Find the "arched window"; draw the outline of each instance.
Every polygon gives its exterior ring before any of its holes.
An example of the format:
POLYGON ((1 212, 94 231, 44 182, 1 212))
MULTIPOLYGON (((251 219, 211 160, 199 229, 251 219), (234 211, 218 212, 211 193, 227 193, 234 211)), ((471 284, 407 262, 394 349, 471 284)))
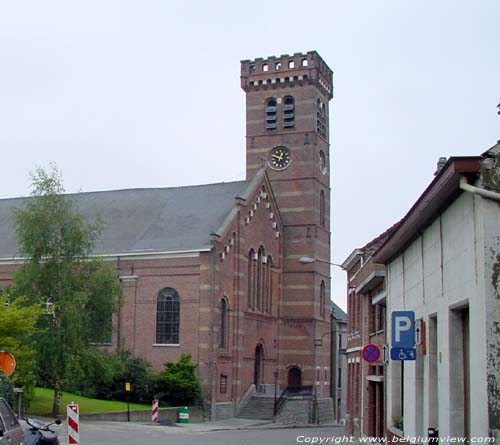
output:
POLYGON ((226 349, 227 345, 227 336, 228 314, 228 310, 226 298, 222 298, 220 304, 220 320, 219 333, 220 337, 219 342, 219 347, 222 349, 226 349))
POLYGON ((326 289, 325 282, 326 281, 322 280, 320 286, 320 316, 323 320, 325 317, 325 297, 326 289))
POLYGON ((327 131, 327 124, 326 107, 324 103, 318 98, 317 101, 317 131, 319 135, 326 139, 327 131))
POLYGON ((320 195, 320 225, 324 227, 325 225, 326 220, 325 217, 325 194, 323 190, 321 190, 320 195))
POLYGON ((287 96, 284 98, 283 113, 283 124, 284 128, 293 128, 294 126, 294 98, 291 96, 287 96))
POLYGON ((171 288, 165 288, 160 291, 157 300, 156 327, 156 344, 179 344, 179 311, 180 307, 179 300, 179 295, 175 289, 171 288))
POLYGON ((266 105, 265 113, 266 127, 267 130, 272 130, 277 128, 277 104, 276 99, 272 98, 267 100, 266 105))
POLYGON ((251 249, 248 256, 248 296, 247 294, 248 306, 249 308, 253 308, 254 306, 255 282, 254 279, 254 274, 255 264, 254 259, 255 253, 253 249, 251 249))
POLYGON ((267 257, 265 255, 265 249, 261 246, 258 251, 257 267, 256 298, 256 309, 262 312, 263 308, 263 290, 266 284, 265 265, 267 261, 267 257))
POLYGON ((265 300, 264 298, 265 303, 264 310, 269 313, 271 313, 272 307, 272 258, 273 257, 269 256, 267 257, 266 272, 267 278, 266 283, 265 296, 265 300))

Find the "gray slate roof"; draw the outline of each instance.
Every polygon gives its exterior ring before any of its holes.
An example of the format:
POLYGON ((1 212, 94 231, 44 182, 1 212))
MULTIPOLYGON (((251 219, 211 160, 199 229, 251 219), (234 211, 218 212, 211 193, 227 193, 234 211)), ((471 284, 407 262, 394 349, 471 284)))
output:
MULTIPOLYGON (((105 223, 101 238, 96 247, 94 254, 147 253, 205 249, 210 247, 210 234, 219 228, 235 204, 234 198, 244 192, 249 183, 245 181, 169 188, 134 189, 83 193, 68 195, 76 204, 87 222, 95 222, 99 217, 105 223)), ((0 258, 14 258, 20 256, 15 237, 15 231, 12 213, 12 208, 21 207, 27 198, 0 199, 0 258)))
POLYGON ((331 312, 332 316, 335 320, 342 321, 347 321, 347 314, 336 304, 332 301, 331 302, 331 312))

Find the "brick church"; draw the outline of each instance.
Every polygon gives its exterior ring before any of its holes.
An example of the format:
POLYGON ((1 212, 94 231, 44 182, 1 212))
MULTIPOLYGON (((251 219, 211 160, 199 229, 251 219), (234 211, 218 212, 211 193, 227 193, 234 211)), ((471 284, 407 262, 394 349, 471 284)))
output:
MULTIPOLYGON (((333 94, 332 72, 316 51, 241 62, 241 85, 246 95, 246 181, 170 188, 122 190, 72 194, 83 215, 91 222, 99 216, 106 225, 95 253, 116 264, 124 288, 124 303, 116 317, 114 334, 107 348, 124 348, 145 359, 159 370, 165 361, 177 361, 182 353, 189 353, 198 365, 204 398, 212 419, 233 416, 244 399, 254 391, 273 391, 276 384, 280 387, 315 386, 318 398, 329 397, 330 391, 330 189, 329 102, 333 94)), ((0 199, 0 278, 5 285, 21 260, 17 253, 11 209, 22 205, 22 199, 0 199)))

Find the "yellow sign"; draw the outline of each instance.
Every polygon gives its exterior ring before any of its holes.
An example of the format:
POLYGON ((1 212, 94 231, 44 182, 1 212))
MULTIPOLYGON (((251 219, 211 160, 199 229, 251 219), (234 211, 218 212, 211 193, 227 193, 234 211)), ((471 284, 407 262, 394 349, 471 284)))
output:
POLYGON ((125 390, 126 392, 130 392, 131 390, 131 384, 127 382, 126 384, 125 382, 125 390))

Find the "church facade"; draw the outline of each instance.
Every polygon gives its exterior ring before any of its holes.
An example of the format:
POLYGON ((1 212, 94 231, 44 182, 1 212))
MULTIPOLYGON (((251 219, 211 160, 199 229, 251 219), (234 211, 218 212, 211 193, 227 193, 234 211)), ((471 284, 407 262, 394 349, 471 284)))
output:
MULTIPOLYGON (((333 96, 332 72, 316 51, 241 62, 241 85, 246 95, 246 177, 245 181, 160 189, 143 189, 80 193, 72 196, 84 216, 91 221, 98 217, 105 222, 102 240, 94 253, 116 264, 124 288, 124 302, 114 320, 114 334, 106 348, 113 349, 124 348, 148 361, 158 370, 168 361, 177 361, 183 353, 190 353, 199 370, 204 400, 212 418, 232 416, 237 412, 239 403, 252 391, 274 388, 309 386, 315 388, 316 397, 329 397, 330 393, 330 231, 330 187, 329 102, 333 96)), ((22 206, 22 199, 0 199, 0 284, 7 285, 22 259, 18 257, 11 208, 22 206)))

